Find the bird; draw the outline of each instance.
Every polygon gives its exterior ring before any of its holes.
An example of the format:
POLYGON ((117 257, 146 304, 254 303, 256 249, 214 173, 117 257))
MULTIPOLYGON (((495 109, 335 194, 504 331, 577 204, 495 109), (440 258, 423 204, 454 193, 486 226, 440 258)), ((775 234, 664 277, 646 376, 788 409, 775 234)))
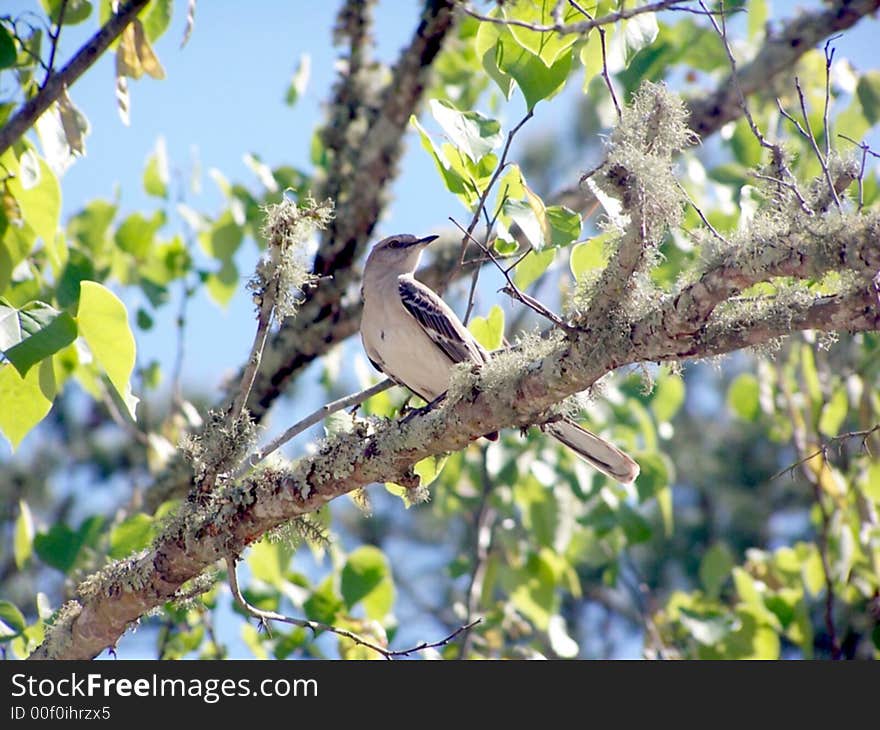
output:
MULTIPOLYGON (((445 301, 432 289, 413 277, 425 248, 439 236, 433 235, 419 237, 408 233, 386 236, 372 247, 364 266, 361 291, 363 303, 360 331, 363 347, 372 365, 396 383, 405 387, 430 404, 447 391, 453 365, 468 361, 480 365, 490 361, 490 354, 475 338, 445 301)), ((605 439, 582 427, 571 418, 564 417, 545 426, 547 432, 599 471, 624 484, 632 483, 639 474, 639 466, 632 458, 605 439)), ((486 434, 490 439, 497 434, 486 434)))

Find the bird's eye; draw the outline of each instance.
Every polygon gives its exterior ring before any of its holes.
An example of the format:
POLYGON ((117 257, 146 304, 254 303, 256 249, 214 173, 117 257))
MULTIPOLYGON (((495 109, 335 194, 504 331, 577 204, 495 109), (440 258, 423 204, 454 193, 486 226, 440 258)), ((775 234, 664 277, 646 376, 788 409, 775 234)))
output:
POLYGON ((398 239, 393 239, 388 242, 388 247, 391 248, 399 248, 402 242, 398 239))

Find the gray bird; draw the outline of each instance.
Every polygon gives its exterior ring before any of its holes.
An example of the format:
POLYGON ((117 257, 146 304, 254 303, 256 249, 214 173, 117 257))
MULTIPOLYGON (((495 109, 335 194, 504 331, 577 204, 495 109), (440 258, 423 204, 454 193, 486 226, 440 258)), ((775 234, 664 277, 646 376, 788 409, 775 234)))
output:
MULTIPOLYGON (((403 385, 426 401, 431 402, 447 391, 453 365, 460 362, 486 363, 490 355, 476 340, 453 311, 436 292, 414 278, 423 250, 438 236, 417 237, 409 234, 388 236, 375 244, 366 261, 362 286, 363 308, 360 331, 365 350, 374 367, 399 384, 403 385)), ((601 472, 623 483, 633 482, 639 474, 639 467, 633 459, 607 441, 567 418, 546 426, 547 431, 601 472)))

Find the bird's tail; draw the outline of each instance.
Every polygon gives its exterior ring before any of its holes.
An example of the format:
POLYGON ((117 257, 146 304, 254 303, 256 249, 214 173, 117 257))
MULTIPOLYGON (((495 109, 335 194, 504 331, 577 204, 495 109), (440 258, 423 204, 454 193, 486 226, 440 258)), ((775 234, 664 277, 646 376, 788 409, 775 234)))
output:
POLYGON ((639 465, 629 456, 606 440, 583 428, 569 418, 546 425, 546 430, 554 437, 582 457, 599 471, 623 483, 632 483, 640 473, 639 465))

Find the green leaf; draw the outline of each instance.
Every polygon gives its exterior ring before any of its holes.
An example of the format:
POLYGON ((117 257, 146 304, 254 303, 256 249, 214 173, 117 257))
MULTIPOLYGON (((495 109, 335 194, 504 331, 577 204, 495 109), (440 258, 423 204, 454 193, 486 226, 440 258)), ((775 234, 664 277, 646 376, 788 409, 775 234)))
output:
POLYGON ((502 344, 504 333, 504 313, 500 306, 494 304, 487 317, 474 317, 469 324, 468 328, 480 344, 489 351, 492 351, 500 348, 502 344))
POLYGON ((152 0, 146 10, 141 13, 140 17, 146 36, 150 43, 154 43, 168 28, 171 20, 173 4, 173 0, 152 0))
POLYGON ((166 142, 161 136, 157 141, 153 152, 148 159, 143 178, 144 190, 149 194, 166 200, 168 194, 169 170, 166 142))
POLYGON ((502 143, 501 125, 496 121, 474 111, 460 111, 452 104, 446 100, 431 99, 429 103, 433 116, 447 135, 452 143, 475 163, 502 143))
POLYGON ((470 206, 470 201, 473 196, 465 180, 460 173, 452 169, 439 149, 434 143, 430 136, 418 121, 416 117, 412 116, 409 121, 419 134, 422 146, 432 157, 436 166, 442 177, 447 190, 463 199, 466 205, 470 206))
POLYGON ((428 487, 441 473, 447 461, 448 455, 436 455, 427 457, 419 461, 414 465, 413 470, 420 478, 420 487, 428 487))
POLYGON ((109 556, 114 559, 120 559, 149 546, 155 535, 154 520, 146 514, 140 513, 128 518, 115 527, 110 534, 110 543, 109 556))
POLYGON ((729 614, 716 612, 697 612, 680 607, 679 612, 679 622, 698 643, 708 646, 713 646, 719 643, 739 627, 735 618, 729 614))
POLYGON ((154 243, 158 231, 167 222, 164 212, 159 210, 149 219, 138 213, 131 214, 121 223, 115 234, 115 241, 119 248, 140 260, 146 259, 154 243))
POLYGON ((608 260, 604 244, 610 234, 601 234, 587 241, 579 243, 572 248, 569 261, 570 269, 576 280, 580 280, 584 274, 594 271, 605 266, 608 260))
POLYGON ((728 389, 727 398, 728 407, 743 420, 754 422, 760 414, 759 391, 759 385, 755 376, 749 373, 742 373, 735 378, 728 389))
POLYGON ((720 595, 721 589, 729 577, 734 563, 730 549, 723 543, 716 543, 704 553, 700 562, 699 571, 700 580, 708 597, 714 600, 720 595))
POLYGON ((744 14, 746 15, 748 38, 752 39, 765 32, 765 27, 769 14, 769 12, 767 0, 749 0, 748 7, 748 11, 744 14))
POLYGON ((305 92, 309 80, 311 69, 311 55, 304 53, 300 55, 299 61, 292 77, 285 95, 285 103, 289 106, 293 106, 297 101, 305 92))
POLYGON ((569 245, 580 236, 582 221, 580 214, 564 206, 550 206, 545 209, 546 220, 551 232, 549 245, 555 247, 564 247, 569 245))
POLYGON ((0 350, 19 372, 22 377, 26 376, 31 367, 66 347, 76 339, 77 333, 76 321, 66 312, 60 312, 44 302, 32 302, 19 310, 0 305, 0 350))
MULTIPOLYGON (((516 42, 542 61, 546 67, 550 66, 580 38, 574 34, 561 34, 554 32, 541 32, 517 25, 507 25, 516 42)), ((512 3, 506 3, 502 8, 502 16, 509 19, 514 19, 528 23, 534 26, 545 26, 555 24, 554 9, 557 3, 550 0, 516 0, 512 3)), ((563 7, 563 23, 570 23, 579 17, 579 11, 573 7, 563 7)))
POLYGON ((516 267, 514 271, 514 279, 516 284, 521 290, 525 290, 541 276, 548 268, 552 263, 555 257, 555 250, 550 248, 543 251, 533 251, 522 260, 516 267))
POLYGON ((226 307, 238 288, 239 280, 238 270, 233 261, 230 259, 223 261, 219 270, 208 275, 205 282, 209 296, 221 307, 226 307))
POLYGON ((225 262, 231 259, 239 247, 243 239, 243 230, 235 221, 231 213, 228 209, 216 220, 209 230, 199 234, 198 239, 200 245, 204 252, 210 256, 225 262))
POLYGON ((0 69, 12 67, 15 63, 17 58, 17 53, 15 43, 11 35, 4 25, 0 24, 0 69))
POLYGON ((865 117, 870 125, 873 125, 880 121, 880 70, 873 69, 864 72, 859 78, 856 90, 856 93, 862 108, 865 117))
POLYGON ((835 390, 831 398, 824 406, 819 420, 818 427, 820 433, 830 437, 834 437, 838 435, 847 416, 849 403, 845 386, 839 386, 835 390))
POLYGON ((650 45, 658 36, 659 28, 655 13, 643 13, 623 22, 623 39, 626 49, 626 58, 627 62, 642 49, 650 45))
POLYGON ((393 588, 390 584, 390 570, 384 553, 376 547, 367 545, 358 548, 349 555, 341 574, 341 594, 348 609, 363 601, 370 618, 376 618, 376 613, 386 606, 387 608, 379 618, 383 617, 393 601, 393 588))
POLYGON ((488 76, 494 81, 501 91, 505 99, 509 99, 513 88, 513 80, 511 76, 500 69, 498 65, 498 60, 501 54, 500 40, 502 29, 494 23, 480 22, 475 38, 475 52, 488 76))
POLYGON ((253 577, 279 589, 285 582, 285 577, 293 550, 290 545, 282 542, 274 542, 264 537, 263 539, 253 544, 248 553, 247 562, 253 577))
POLYGON ((56 176, 43 158, 31 152, 37 160, 39 173, 34 173, 31 179, 38 176, 38 182, 31 187, 25 188, 21 175, 8 181, 8 189, 17 202, 21 209, 23 219, 46 245, 52 246, 58 229, 61 209, 61 190, 56 176))
POLYGON ((24 500, 19 500, 19 514, 15 522, 13 542, 13 550, 16 567, 20 570, 24 567, 32 554, 33 550, 34 529, 33 520, 30 510, 27 504, 24 500))
POLYGON ((0 410, 0 431, 9 441, 14 450, 29 431, 46 416, 51 408, 56 392, 55 376, 51 361, 45 360, 36 368, 32 368, 24 379, 11 364, 0 365, 0 402, 3 406, 0 410))
POLYGON ((63 25, 74 25, 82 22, 88 19, 92 11, 92 4, 87 0, 40 0, 43 8, 49 17, 51 23, 56 24, 58 23, 60 9, 63 3, 65 7, 63 19, 63 25))
POLYGON ((332 578, 328 578, 303 602, 303 609, 308 619, 326 624, 334 624, 338 615, 345 607, 342 599, 336 593, 333 587, 332 578))
POLYGON ((515 223, 528 240, 532 248, 537 252, 541 251, 545 248, 546 234, 545 236, 546 220, 543 209, 538 207, 528 200, 514 200, 509 198, 503 202, 502 211, 502 220, 507 223, 515 223))
POLYGON ((548 629, 551 616, 558 612, 558 599, 556 591, 556 575, 546 556, 532 553, 529 557, 525 567, 509 574, 507 581, 509 585, 511 600, 516 608, 532 621, 539 630, 544 631, 548 629))
POLYGON ((880 503, 880 460, 874 460, 867 466, 866 478, 862 490, 865 496, 876 503, 880 503))
POLYGON ((682 406, 685 400, 685 387, 683 379, 679 375, 666 374, 657 381, 653 397, 650 403, 650 407, 657 421, 661 423, 672 419, 682 406))
POLYGON ((564 84, 572 65, 572 54, 571 49, 564 50, 549 68, 539 57, 523 46, 515 39, 508 27, 492 23, 481 23, 476 36, 476 45, 477 55, 482 61, 484 68, 497 84, 507 98, 511 95, 511 77, 523 93, 528 108, 532 109, 538 101, 550 97, 559 91, 564 84))
POLYGON ((13 603, 4 600, 0 600, 0 641, 5 641, 19 635, 24 631, 27 625, 23 615, 20 611, 13 603))
POLYGON ((625 503, 620 503, 618 510, 618 515, 620 523, 629 544, 634 545, 646 542, 651 539, 653 532, 650 525, 646 519, 638 512, 625 503))
POLYGON ((98 199, 90 202, 86 207, 70 218, 67 227, 68 235, 72 237, 83 247, 94 254, 98 254, 104 250, 107 238, 107 232, 117 212, 117 206, 107 201, 98 199))
POLYGON ((103 519, 99 517, 93 517, 84 521, 78 530, 74 531, 64 523, 55 523, 46 533, 38 533, 34 539, 34 549, 39 558, 45 563, 67 574, 74 567, 83 547, 94 541, 103 524, 103 519))
POLYGON ((742 119, 736 122, 730 142, 736 160, 744 166, 750 168, 758 166, 761 162, 763 149, 759 141, 752 132, 750 127, 746 120, 742 119))
POLYGON ((572 66, 572 52, 566 51, 549 68, 536 56, 512 42, 505 42, 503 33, 500 56, 496 56, 499 68, 514 79, 524 96, 528 109, 532 109, 539 101, 550 98, 560 91, 565 83, 572 66))
POLYGON ((126 405, 130 415, 134 420, 137 400, 131 393, 130 378, 135 363, 136 347, 134 337, 129 325, 127 311, 122 301, 111 291, 97 282, 82 281, 77 318, 80 333, 88 345, 95 360, 104 370, 117 393, 126 405))

